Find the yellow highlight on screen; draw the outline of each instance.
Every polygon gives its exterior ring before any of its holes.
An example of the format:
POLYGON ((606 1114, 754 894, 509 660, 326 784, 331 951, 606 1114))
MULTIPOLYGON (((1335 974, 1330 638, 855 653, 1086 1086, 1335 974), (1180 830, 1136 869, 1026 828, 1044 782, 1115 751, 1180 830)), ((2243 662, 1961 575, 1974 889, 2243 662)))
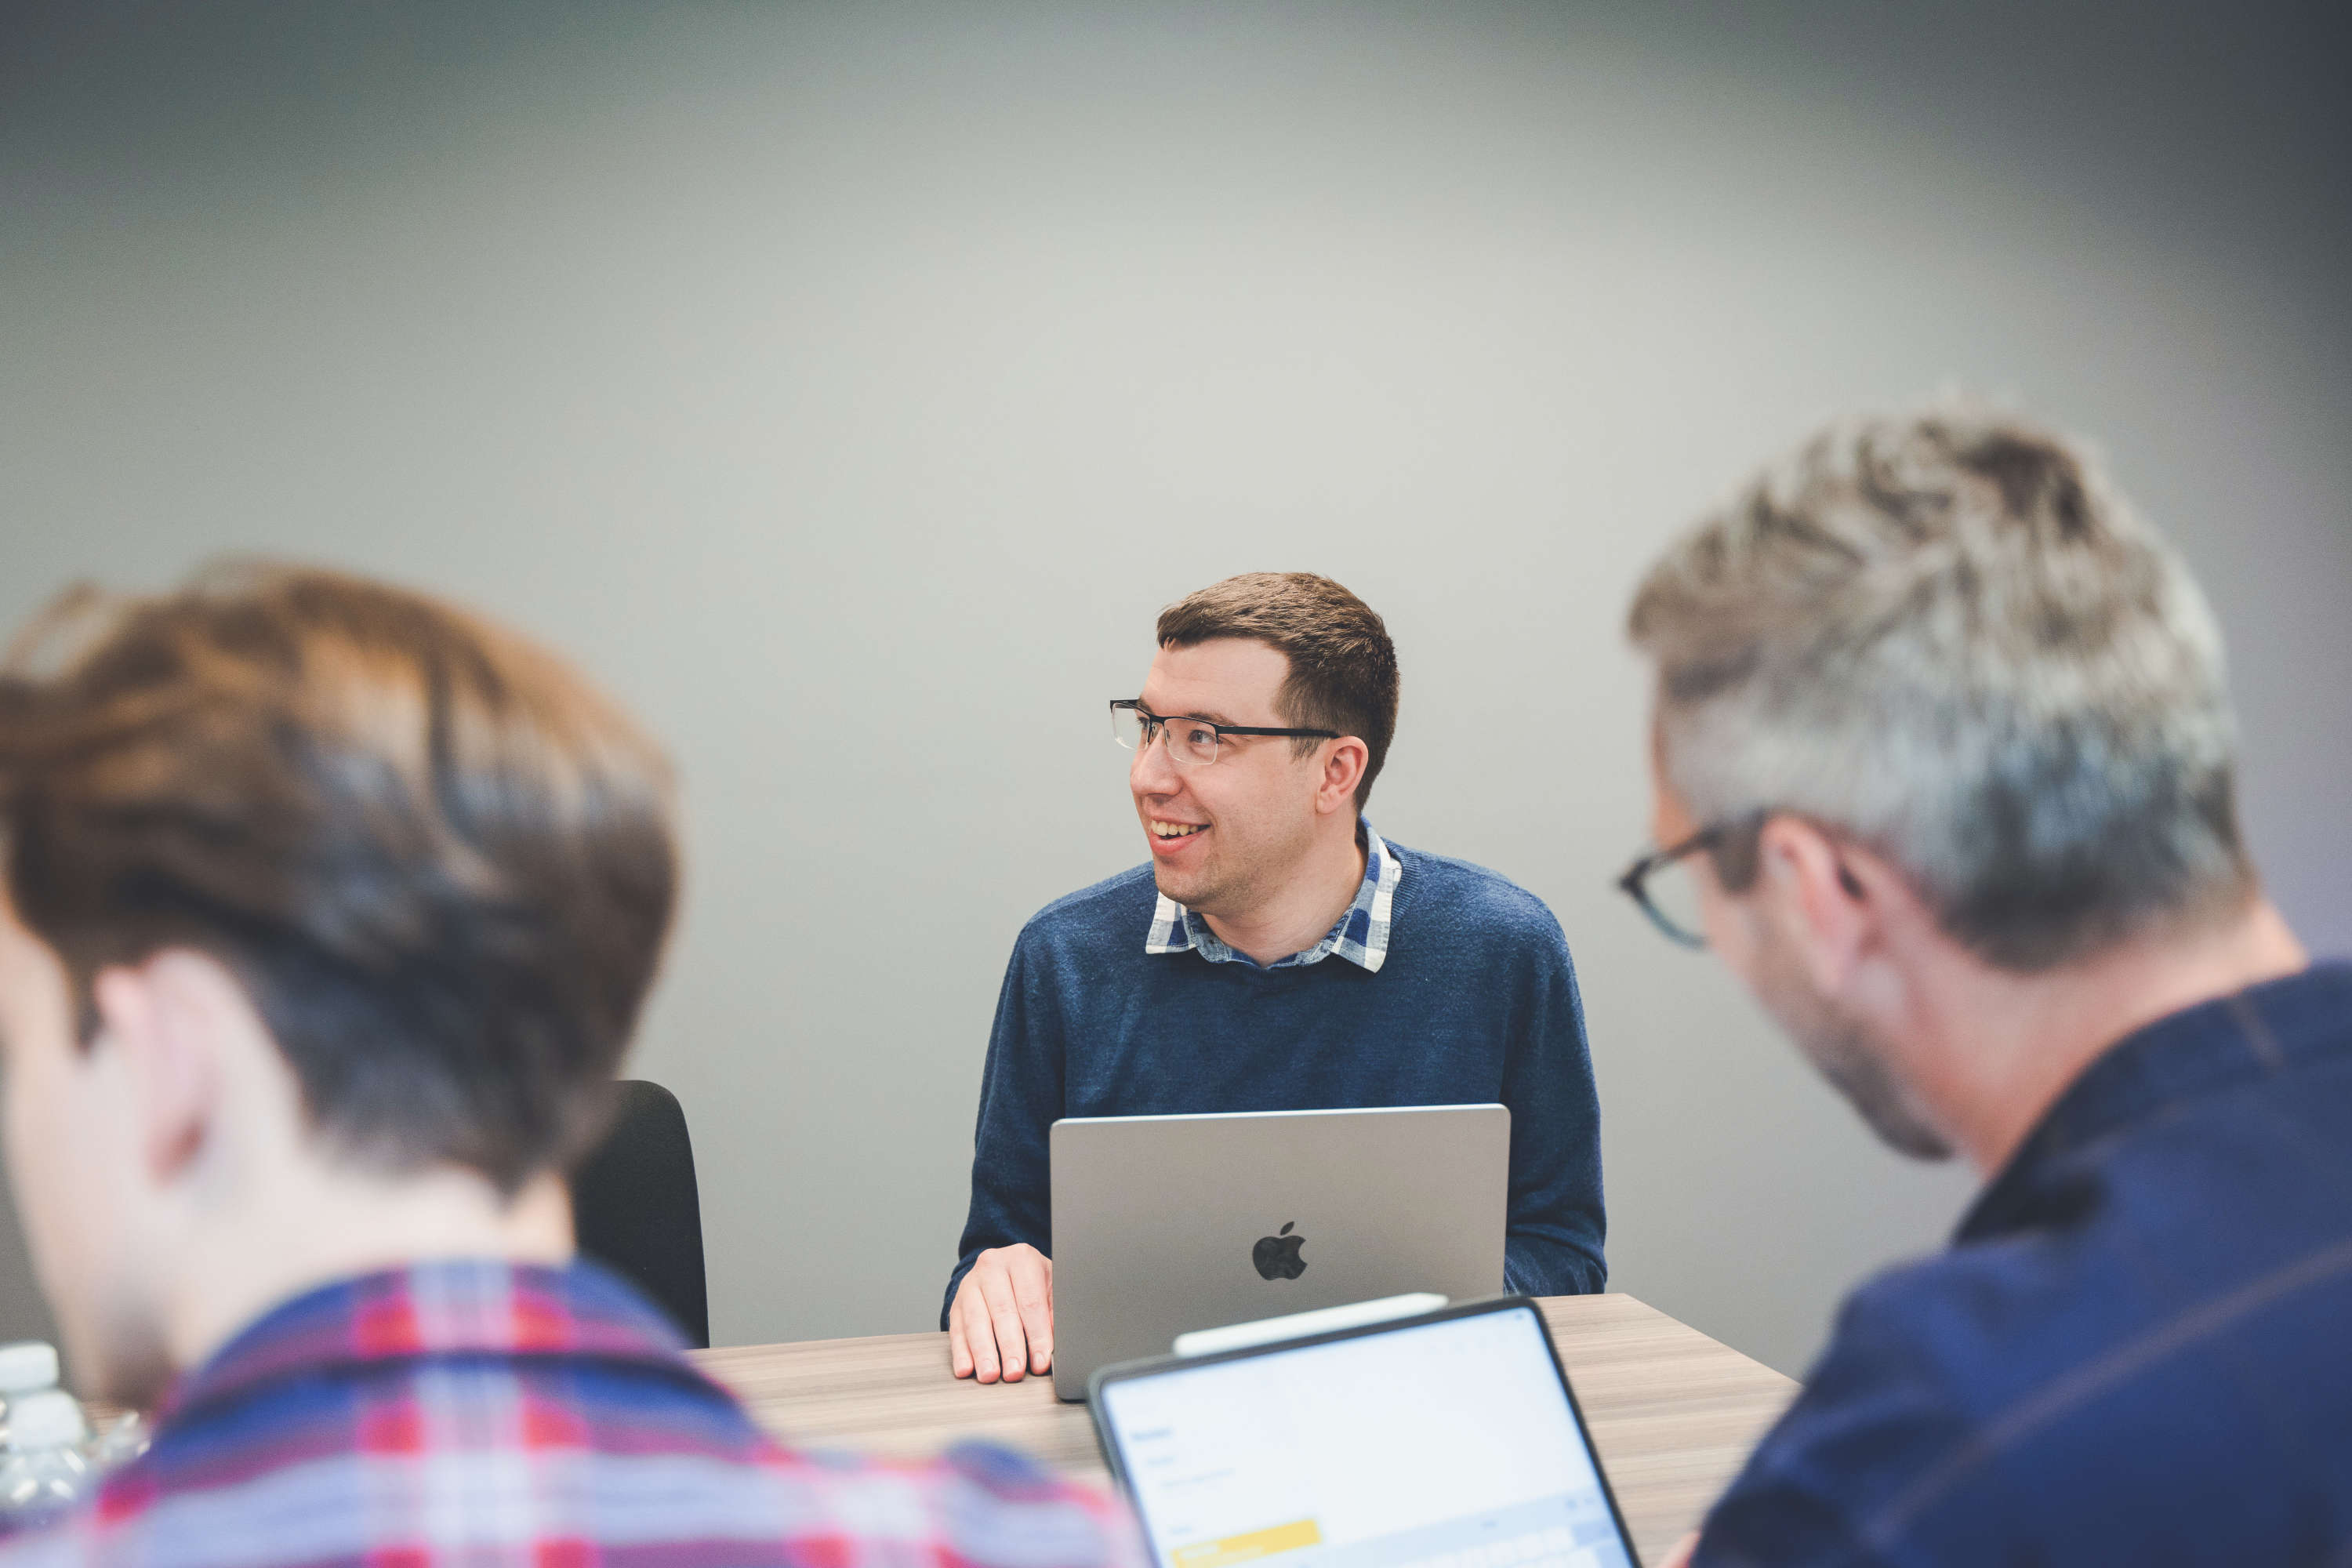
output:
POLYGON ((1317 1521, 1307 1519, 1178 1549, 1171 1555, 1179 1568, 1223 1568, 1291 1550, 1320 1543, 1321 1538, 1317 1521))

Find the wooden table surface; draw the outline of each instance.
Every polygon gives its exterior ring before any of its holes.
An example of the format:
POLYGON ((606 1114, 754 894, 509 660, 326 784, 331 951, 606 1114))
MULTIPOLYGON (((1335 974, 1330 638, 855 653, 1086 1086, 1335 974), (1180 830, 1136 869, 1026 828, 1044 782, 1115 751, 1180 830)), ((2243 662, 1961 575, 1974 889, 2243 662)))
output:
MULTIPOLYGON (((1654 1562, 1698 1520, 1755 1440, 1793 1396, 1797 1384, 1625 1294, 1546 1298, 1540 1303, 1643 1558, 1654 1562)), ((733 1389, 765 1427, 802 1447, 847 1447, 895 1457, 928 1456, 960 1437, 984 1436, 1024 1448, 1071 1474, 1102 1480, 1104 1473, 1085 1405, 1056 1401, 1050 1377, 985 1386, 950 1377, 944 1333, 919 1333, 693 1352, 704 1371, 733 1389)))

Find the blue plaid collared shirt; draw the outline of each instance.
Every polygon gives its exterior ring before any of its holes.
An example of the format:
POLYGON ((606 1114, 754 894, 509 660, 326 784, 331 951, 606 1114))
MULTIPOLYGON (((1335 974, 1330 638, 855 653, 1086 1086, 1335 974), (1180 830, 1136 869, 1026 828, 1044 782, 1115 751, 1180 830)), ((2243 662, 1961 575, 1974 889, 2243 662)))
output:
MULTIPOLYGON (((1374 973, 1380 970, 1387 954, 1393 895, 1402 875, 1402 865, 1364 818, 1358 819, 1366 850, 1365 872, 1353 902, 1316 945, 1264 967, 1276 969, 1311 965, 1334 953, 1374 973)), ((1150 954, 1166 954, 1195 951, 1211 963, 1253 962, 1217 937, 1201 914, 1160 894, 1144 949, 1150 954)))

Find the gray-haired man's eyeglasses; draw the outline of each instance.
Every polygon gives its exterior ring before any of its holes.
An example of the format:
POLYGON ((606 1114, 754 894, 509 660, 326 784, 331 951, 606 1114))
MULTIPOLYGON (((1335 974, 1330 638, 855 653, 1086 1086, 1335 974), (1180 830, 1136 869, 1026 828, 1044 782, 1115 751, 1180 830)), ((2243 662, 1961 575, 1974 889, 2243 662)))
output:
POLYGON ((1693 854, 1714 847, 1724 837, 1723 824, 1706 826, 1672 847, 1646 854, 1638 859, 1618 879, 1616 886, 1633 900, 1664 935, 1683 946, 1702 950, 1707 945, 1699 917, 1696 889, 1686 868, 1678 868, 1678 863, 1693 854))
POLYGON ((1136 700, 1112 700, 1109 704, 1114 738, 1124 747, 1145 751, 1163 731, 1167 733, 1169 756, 1182 766, 1204 766, 1216 763, 1224 736, 1257 736, 1339 739, 1339 732, 1318 729, 1255 727, 1223 724, 1188 717, 1166 717, 1151 713, 1136 700))

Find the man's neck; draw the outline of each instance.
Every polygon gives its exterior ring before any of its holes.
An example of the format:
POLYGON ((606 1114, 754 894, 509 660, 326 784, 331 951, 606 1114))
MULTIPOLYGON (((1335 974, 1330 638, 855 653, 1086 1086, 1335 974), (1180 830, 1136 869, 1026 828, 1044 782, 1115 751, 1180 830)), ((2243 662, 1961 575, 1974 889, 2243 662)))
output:
POLYGON ((1366 871, 1368 847, 1360 841, 1356 817, 1350 815, 1341 830, 1321 834, 1299 867, 1255 908, 1235 915, 1201 911, 1215 936, 1261 965, 1273 963, 1319 942, 1355 900, 1366 871))
POLYGON ((2308 955, 2269 901, 2258 899, 2227 924, 2187 935, 2134 942, 2088 962, 2041 974, 2016 975, 1972 964, 1967 976, 1937 988, 1930 1047, 1917 1065, 1915 1079, 1950 1136, 1983 1176, 1998 1173, 2063 1093, 2105 1051, 2137 1030, 2173 1014, 2303 969, 2308 955))
POLYGON ((521 1264, 562 1265, 572 1257, 572 1226, 568 1194, 560 1176, 536 1177, 510 1200, 472 1172, 442 1169, 397 1179, 346 1172, 313 1184, 291 1182, 270 1201, 268 1213, 224 1227, 199 1244, 204 1264, 188 1270, 167 1322, 167 1351, 182 1371, 201 1363, 242 1329, 273 1307, 334 1281, 432 1259, 466 1258, 498 1258, 521 1264))

